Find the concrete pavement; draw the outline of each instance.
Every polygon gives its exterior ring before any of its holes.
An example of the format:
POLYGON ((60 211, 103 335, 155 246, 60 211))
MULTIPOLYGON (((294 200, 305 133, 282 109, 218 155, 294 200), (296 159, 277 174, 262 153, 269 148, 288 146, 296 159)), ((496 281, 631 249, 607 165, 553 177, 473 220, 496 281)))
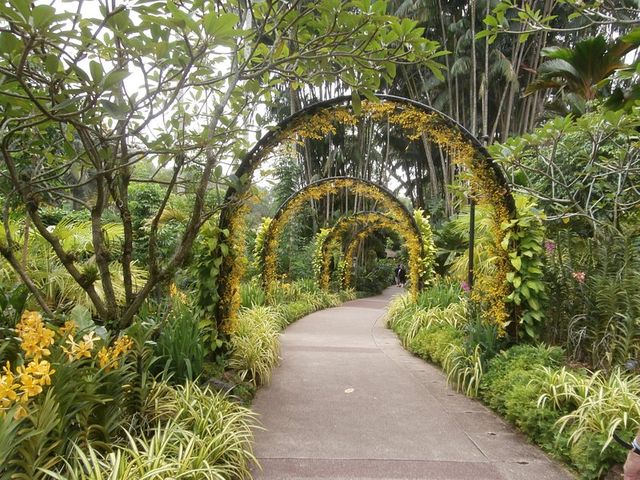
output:
POLYGON ((340 307, 316 312, 291 325, 282 336, 282 362, 273 375, 272 384, 258 391, 253 405, 265 429, 256 431, 255 453, 262 467, 254 469, 255 478, 269 480, 308 479, 471 479, 478 480, 571 479, 571 475, 480 403, 452 391, 441 371, 404 350, 393 332, 385 328, 383 319, 388 300, 399 290, 392 286, 380 296, 348 302, 340 307))

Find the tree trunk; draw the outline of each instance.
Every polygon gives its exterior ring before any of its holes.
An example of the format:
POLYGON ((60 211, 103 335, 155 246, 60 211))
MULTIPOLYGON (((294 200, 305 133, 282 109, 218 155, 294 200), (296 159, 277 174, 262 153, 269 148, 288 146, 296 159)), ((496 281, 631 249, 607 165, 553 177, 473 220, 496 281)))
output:
POLYGON ((476 10, 476 0, 471 0, 470 12, 470 24, 472 41, 471 46, 471 68, 470 81, 471 79, 470 92, 470 128, 471 132, 474 136, 477 135, 477 69, 476 46, 475 32, 476 10))

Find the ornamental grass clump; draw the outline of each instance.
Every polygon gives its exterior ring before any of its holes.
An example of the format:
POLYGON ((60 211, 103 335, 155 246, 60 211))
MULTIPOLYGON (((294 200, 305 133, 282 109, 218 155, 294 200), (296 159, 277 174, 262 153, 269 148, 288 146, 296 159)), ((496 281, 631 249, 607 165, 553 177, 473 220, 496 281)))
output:
POLYGON ((569 439, 571 443, 575 444, 584 436, 591 434, 598 434, 607 439, 601 446, 603 452, 613 440, 613 433, 618 430, 629 433, 630 437, 640 427, 640 379, 639 375, 631 374, 617 369, 606 375, 599 371, 586 376, 576 375, 571 377, 569 386, 563 388, 558 396, 553 396, 546 392, 546 397, 541 395, 541 403, 547 398, 553 398, 555 405, 563 401, 577 404, 577 407, 558 421, 561 431, 568 428, 571 434, 569 439))
POLYGON ((237 329, 231 338, 231 356, 229 362, 229 366, 237 371, 242 379, 250 381, 255 386, 269 383, 273 368, 278 364, 280 350, 279 331, 285 325, 285 320, 275 307, 261 306, 248 309, 242 309, 238 317, 237 329))
POLYGON ((448 325, 455 329, 462 331, 468 320, 467 302, 461 302, 459 303, 453 303, 444 308, 437 306, 428 309, 416 308, 415 313, 407 319, 406 325, 402 341, 405 346, 410 345, 420 330, 424 328, 428 329, 435 325, 448 325))
POLYGON ((47 471, 51 478, 59 480, 100 480, 104 479, 135 480, 143 479, 160 480, 171 478, 193 478, 211 480, 242 479, 250 477, 249 465, 256 460, 252 453, 253 429, 256 425, 255 415, 248 409, 232 402, 223 395, 191 383, 173 388, 164 382, 155 385, 148 409, 155 412, 155 425, 144 435, 135 436, 126 432, 126 442, 113 446, 106 454, 90 445, 76 443, 70 451, 70 458, 64 461, 65 471, 47 471))

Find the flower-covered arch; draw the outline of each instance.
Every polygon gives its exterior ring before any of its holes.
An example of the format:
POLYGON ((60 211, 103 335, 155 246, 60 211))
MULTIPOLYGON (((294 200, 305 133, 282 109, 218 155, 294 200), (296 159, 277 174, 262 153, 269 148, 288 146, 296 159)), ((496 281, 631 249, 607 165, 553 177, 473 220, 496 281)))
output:
POLYGON ((379 225, 378 229, 387 228, 398 233, 404 238, 420 238, 422 242, 421 259, 409 259, 410 264, 414 261, 418 263, 414 269, 409 271, 419 272, 419 279, 413 279, 411 284, 421 288, 433 275, 433 265, 435 258, 435 245, 430 231, 421 231, 419 221, 424 219, 428 224, 428 217, 425 218, 421 211, 414 211, 413 215, 415 222, 408 225, 402 225, 394 218, 384 213, 373 211, 365 211, 341 217, 332 228, 327 230, 325 235, 319 236, 320 242, 315 251, 314 265, 318 264, 317 279, 321 288, 328 290, 331 273, 330 269, 332 248, 339 240, 341 248, 344 234, 350 231, 354 226, 363 227, 370 225, 379 225), (407 227, 411 228, 411 232, 407 231, 407 227))
MULTIPOLYGON (((400 225, 395 219, 382 215, 364 225, 361 229, 356 232, 347 245, 340 269, 342 273, 342 286, 346 289, 351 288, 351 283, 353 268, 353 261, 357 251, 362 242, 375 231, 386 229, 393 230, 399 233, 409 245, 406 235, 410 233, 400 225)), ((409 251, 409 291, 414 300, 419 293, 420 281, 420 270, 421 258, 415 258, 409 251)))
MULTIPOLYGON (((355 227, 374 223, 386 217, 390 222, 397 224, 397 220, 381 212, 371 211, 364 211, 353 214, 340 217, 333 227, 327 231, 327 234, 322 237, 315 253, 318 258, 314 258, 314 262, 320 265, 317 279, 320 286, 323 290, 328 290, 330 281, 331 269, 331 254, 332 248, 336 243, 340 242, 340 250, 342 250, 342 240, 344 235, 355 227)), ((415 235, 420 235, 417 230, 415 235)))
POLYGON ((519 255, 519 246, 509 234, 509 228, 502 225, 515 225, 510 220, 516 219, 515 203, 503 173, 477 138, 457 122, 438 110, 419 102, 405 98, 387 95, 377 95, 378 102, 365 101, 357 108, 351 108, 351 96, 339 97, 309 106, 285 119, 263 136, 244 157, 235 173, 234 182, 226 192, 225 203, 220 219, 221 238, 215 253, 222 259, 218 284, 217 321, 222 332, 233 332, 239 301, 239 283, 243 266, 238 260, 244 256, 243 231, 246 201, 253 174, 271 152, 280 144, 308 139, 321 140, 336 130, 336 125, 355 125, 363 118, 386 123, 403 130, 408 140, 418 140, 424 135, 444 151, 469 174, 470 192, 477 203, 491 205, 494 240, 495 275, 476 281, 476 287, 485 306, 485 316, 502 328, 508 323, 510 315, 504 301, 512 288, 507 279, 507 274, 516 270, 511 254, 519 255), (509 243, 508 248, 502 248, 503 241, 509 243))
POLYGON ((305 187, 294 194, 282 204, 269 224, 264 234, 264 244, 262 252, 262 282, 266 292, 270 289, 276 278, 276 253, 278 238, 283 229, 292 217, 306 204, 311 200, 318 200, 329 194, 336 194, 345 189, 352 193, 375 202, 387 212, 384 216, 388 226, 402 235, 406 242, 411 262, 409 266, 409 275, 413 282, 415 289, 413 293, 417 294, 419 286, 421 260, 422 256, 422 241, 419 229, 413 217, 404 204, 397 199, 389 190, 372 182, 352 177, 333 177, 314 182, 305 187))

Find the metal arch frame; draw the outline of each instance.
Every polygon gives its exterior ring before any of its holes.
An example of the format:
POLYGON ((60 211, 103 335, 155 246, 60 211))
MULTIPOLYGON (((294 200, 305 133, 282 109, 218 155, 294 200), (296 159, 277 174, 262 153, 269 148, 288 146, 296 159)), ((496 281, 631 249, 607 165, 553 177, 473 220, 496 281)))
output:
MULTIPOLYGON (((411 228, 416 233, 416 237, 420 243, 421 252, 422 254, 422 237, 418 226, 413 216, 404 204, 388 189, 371 181, 352 177, 329 177, 311 183, 291 195, 278 209, 274 215, 265 233, 264 240, 264 245, 262 252, 263 265, 266 266, 267 258, 271 253, 270 244, 273 239, 275 229, 279 220, 284 214, 289 212, 289 206, 298 198, 311 190, 316 189, 328 184, 345 181, 374 188, 380 193, 390 202, 398 207, 402 213, 403 217, 402 219, 390 217, 399 222, 405 221, 411 228)), ((266 267, 262 273, 262 282, 265 289, 269 288, 269 279, 265 277, 266 267)), ((343 188, 350 188, 342 186, 335 186, 335 192, 343 188)))
MULTIPOLYGON (((247 175, 251 175, 262 159, 262 154, 265 149, 279 143, 279 135, 298 119, 338 105, 351 103, 352 95, 344 95, 310 105, 284 119, 263 136, 243 158, 235 173, 236 178, 242 178, 247 175)), ((426 112, 435 114, 450 128, 458 130, 465 140, 469 141, 477 152, 481 154, 484 160, 494 172, 501 187, 505 188, 506 204, 511 217, 515 217, 516 211, 515 202, 503 171, 495 162, 482 142, 461 124, 443 112, 421 102, 403 97, 384 94, 375 94, 378 99, 402 105, 407 105, 415 107, 426 112)), ((230 186, 225 195, 225 200, 230 200, 232 196, 238 193, 234 186, 230 186)))

